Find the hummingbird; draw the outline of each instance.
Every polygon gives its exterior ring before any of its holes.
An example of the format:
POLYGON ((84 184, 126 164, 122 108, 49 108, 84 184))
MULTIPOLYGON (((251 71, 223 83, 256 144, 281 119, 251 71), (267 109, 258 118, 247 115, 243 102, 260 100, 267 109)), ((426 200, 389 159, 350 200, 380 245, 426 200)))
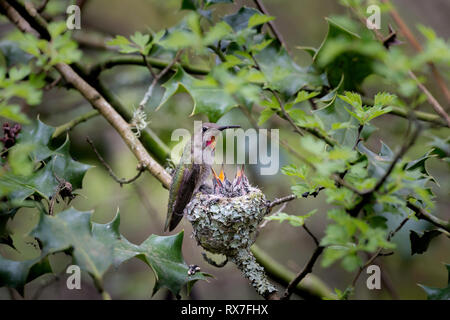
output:
POLYGON ((241 128, 237 125, 227 125, 223 126, 213 123, 203 123, 201 135, 201 139, 191 139, 184 149, 182 156, 173 176, 169 192, 169 197, 168 208, 164 231, 172 231, 179 223, 184 213, 185 208, 192 198, 198 191, 208 178, 211 172, 211 166, 214 158, 216 141, 216 137, 222 130, 233 128, 241 128))

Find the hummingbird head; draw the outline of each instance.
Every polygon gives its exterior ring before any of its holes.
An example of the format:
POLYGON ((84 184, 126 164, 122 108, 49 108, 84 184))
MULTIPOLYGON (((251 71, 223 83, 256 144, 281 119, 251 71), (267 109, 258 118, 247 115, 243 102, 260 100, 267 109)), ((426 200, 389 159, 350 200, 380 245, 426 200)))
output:
POLYGON ((203 123, 202 128, 202 133, 203 149, 207 148, 208 147, 212 149, 213 151, 215 148, 216 142, 216 138, 220 132, 226 129, 235 128, 242 128, 238 125, 226 125, 222 126, 215 123, 203 123))

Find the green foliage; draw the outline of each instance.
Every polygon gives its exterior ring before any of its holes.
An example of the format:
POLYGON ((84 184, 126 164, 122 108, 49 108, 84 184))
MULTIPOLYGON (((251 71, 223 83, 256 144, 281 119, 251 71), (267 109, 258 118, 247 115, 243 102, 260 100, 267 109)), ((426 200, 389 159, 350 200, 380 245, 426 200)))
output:
POLYGON ((69 249, 73 249, 71 254, 73 258, 73 262, 86 272, 93 277, 96 283, 100 283, 103 276, 108 269, 112 262, 112 249, 107 243, 103 243, 94 238, 91 231, 91 212, 81 212, 71 208, 54 216, 50 216, 42 213, 38 224, 31 234, 33 236, 39 240, 42 246, 41 253, 41 258, 56 252, 65 251, 69 249))
POLYGON ((351 92, 345 92, 345 95, 338 95, 341 99, 349 104, 353 107, 353 111, 346 109, 352 116, 358 120, 360 125, 364 125, 373 119, 389 112, 393 109, 389 107, 383 107, 392 102, 396 97, 387 93, 379 93, 375 96, 374 105, 372 106, 363 106, 362 103, 361 97, 359 94, 351 92))
POLYGON ((32 35, 27 33, 22 35, 18 38, 18 42, 22 50, 36 58, 36 65, 47 70, 58 63, 72 63, 80 60, 82 55, 81 51, 77 47, 77 43, 71 39, 71 33, 66 31, 67 29, 65 21, 61 21, 57 22, 53 22, 48 25, 48 29, 51 37, 50 41, 39 39, 32 35))
POLYGON ((24 288, 25 284, 35 279, 40 276, 51 272, 51 268, 48 259, 45 258, 41 260, 39 258, 22 261, 9 260, 5 258, 0 255, 0 287, 7 286, 12 288, 16 288, 21 295, 25 294, 24 293, 24 288))
POLYGON ((127 54, 131 53, 135 53, 137 52, 143 55, 148 55, 153 45, 158 43, 163 35, 163 32, 160 32, 150 37, 150 35, 146 34, 145 35, 140 32, 136 32, 130 36, 130 40, 123 36, 119 35, 106 43, 111 46, 116 46, 119 48, 119 52, 127 54))
POLYGON ((201 272, 198 272, 193 275, 188 274, 189 268, 183 259, 181 249, 184 231, 172 236, 162 236, 152 235, 139 245, 136 245, 130 242, 119 232, 120 217, 118 212, 116 216, 111 222, 104 224, 92 223, 92 232, 95 239, 104 245, 112 248, 112 262, 116 267, 125 261, 130 259, 136 257, 145 262, 155 274, 156 282, 153 290, 153 294, 162 287, 166 287, 177 296, 181 290, 186 284, 190 289, 197 280, 206 280, 209 275, 201 272))
POLYGON ((52 151, 49 146, 54 129, 39 121, 27 127, 24 127, 19 137, 16 145, 12 147, 11 152, 8 157, 11 170, 3 169, 0 173, 0 195, 6 197, 8 202, 12 205, 17 205, 29 197, 34 196, 48 200, 55 195, 56 190, 61 180, 69 182, 73 190, 81 188, 82 179, 90 166, 85 164, 80 163, 72 159, 69 152, 70 144, 68 139, 60 146, 52 151), (19 151, 21 154, 17 160, 19 151))
POLYGON ((42 89, 46 83, 45 81, 46 73, 41 71, 46 71, 59 62, 70 63, 80 60, 82 52, 77 49, 77 43, 71 39, 70 32, 65 32, 66 28, 65 22, 53 22, 48 25, 48 29, 51 37, 50 41, 39 39, 30 34, 21 34, 16 37, 16 42, 2 41, 0 44, 0 97, 0 116, 21 123, 28 123, 30 122, 26 115, 22 112, 20 106, 15 103, 11 103, 10 100, 15 97, 23 99, 29 105, 36 105, 41 102, 42 94, 42 89))
POLYGON ((265 217, 266 220, 271 221, 278 221, 280 224, 284 221, 288 221, 290 225, 294 226, 295 227, 303 226, 305 222, 305 220, 313 215, 317 212, 317 209, 315 209, 302 216, 291 215, 281 212, 279 212, 267 217, 265 217))
POLYGON ((39 222, 28 235, 38 240, 40 251, 24 260, 15 260, 6 256, 0 256, 0 287, 7 286, 15 288, 23 295, 25 284, 44 274, 53 272, 47 258, 54 253, 63 252, 72 256, 73 262, 90 275, 99 290, 103 290, 102 280, 105 273, 112 265, 116 267, 126 260, 136 257, 144 261, 155 274, 157 280, 152 293, 163 287, 170 289, 176 296, 186 284, 189 290, 197 280, 205 280, 209 275, 199 272, 192 275, 187 274, 189 269, 182 257, 181 248, 183 232, 173 236, 163 237, 152 235, 139 246, 130 242, 119 233, 120 218, 118 214, 109 224, 91 223, 92 212, 83 212, 70 208, 53 216, 49 215, 43 203, 47 203, 50 209, 52 198, 59 197, 73 197, 72 191, 81 187, 83 177, 90 166, 74 161, 70 156, 68 139, 60 146, 54 149, 49 146, 55 129, 38 120, 33 124, 23 128, 15 144, 8 152, 9 169, 4 166, 0 173, 0 196, 4 199, 0 213, 0 242, 9 243, 9 231, 5 226, 7 221, 14 216, 20 207, 35 207, 40 211, 39 222), (71 188, 68 194, 59 189, 62 181, 70 183, 71 188))
POLYGON ((327 246, 324 252, 324 256, 321 264, 326 267, 330 265, 340 258, 342 267, 348 271, 353 271, 362 265, 361 259, 358 255, 359 251, 373 252, 380 248, 393 248, 396 246, 386 240, 386 231, 381 228, 376 228, 372 227, 366 222, 350 216, 343 210, 333 209, 328 212, 328 218, 334 220, 335 224, 329 225, 326 229, 326 235, 321 241, 321 245, 327 246))
POLYGON ((342 26, 333 20, 327 18, 328 26, 328 32, 326 37, 319 48, 315 53, 313 58, 316 66, 321 70, 326 72, 329 83, 333 88, 338 85, 343 77, 342 89, 351 91, 360 89, 360 85, 366 77, 374 72, 374 67, 373 65, 376 60, 384 55, 384 50, 381 44, 374 40, 362 38, 358 35, 342 26))
MULTIPOLYGON (((428 160, 435 158, 450 164, 450 139, 445 129, 437 128, 427 132, 428 138, 420 157, 411 160, 407 154, 396 155, 400 147, 390 147, 382 141, 378 152, 372 146, 379 144, 371 136, 386 115, 400 108, 406 111, 425 103, 427 97, 419 93, 417 83, 409 77, 410 71, 426 74, 431 61, 446 75, 450 62, 450 45, 430 28, 419 25, 418 30, 424 36, 423 51, 409 56, 402 47, 384 45, 368 29, 345 16, 327 19, 328 31, 319 48, 299 47, 310 54, 312 59, 309 65, 299 65, 285 47, 263 25, 275 19, 253 8, 242 7, 224 17, 214 8, 228 7, 232 0, 180 0, 180 8, 186 11, 182 20, 170 28, 148 33, 136 32, 127 38, 119 35, 105 44, 116 48, 119 53, 141 57, 144 63, 148 57, 169 63, 179 53, 179 59, 157 85, 161 92, 153 97, 157 106, 155 112, 163 112, 165 104, 178 93, 185 92, 191 97, 193 104, 191 115, 203 115, 215 123, 237 106, 244 107, 259 124, 272 127, 282 122, 301 135, 289 140, 289 146, 298 159, 285 158, 285 165, 281 170, 291 181, 291 190, 297 198, 320 195, 330 207, 327 213, 329 219, 321 245, 325 247, 322 264, 325 268, 337 262, 346 270, 351 272, 364 265, 361 253, 395 248, 391 238, 392 227, 386 224, 390 215, 410 219, 425 218, 411 210, 411 203, 430 214, 436 209, 431 185, 440 186, 427 169, 428 160), (382 91, 369 98, 365 92, 373 92, 372 87, 366 89, 367 78, 394 93, 382 91), (208 71, 192 75, 187 66, 197 65, 208 71)), ((12 241, 6 224, 20 208, 31 207, 40 212, 38 225, 28 236, 38 239, 43 248, 32 258, 20 261, 0 256, 0 284, 16 288, 22 293, 25 284, 44 273, 52 272, 48 262, 48 256, 59 251, 69 254, 78 265, 92 276, 96 285, 101 289, 103 276, 111 265, 117 266, 136 256, 149 266, 157 277, 154 292, 165 286, 177 296, 183 286, 191 287, 196 280, 205 280, 208 275, 201 273, 190 275, 181 253, 183 233, 166 237, 152 235, 139 245, 129 242, 119 231, 120 218, 118 214, 109 224, 91 223, 91 213, 69 209, 51 216, 52 201, 57 197, 70 200, 77 195, 73 191, 82 187, 82 180, 90 166, 72 160, 69 136, 62 145, 55 147, 51 138, 55 129, 39 121, 32 123, 22 111, 17 99, 31 106, 41 104, 43 87, 54 78, 53 68, 59 63, 73 64, 80 61, 82 55, 63 22, 48 23, 50 39, 46 40, 30 34, 11 34, 8 40, 0 41, 0 116, 18 122, 30 125, 23 128, 14 145, 2 150, 0 174, 0 242, 11 247, 12 241), (70 183, 70 190, 60 188, 63 183, 70 183)), ((420 254, 426 251, 432 239, 448 231, 441 228, 434 228, 422 233, 410 232, 411 254, 420 254)), ((281 212, 265 218, 270 221, 287 222, 293 226, 303 226, 306 219, 315 214, 314 210, 301 217, 281 212)), ((364 12, 366 1, 346 0, 340 2, 357 13, 364 12)), ((424 288, 430 298, 448 298, 448 289, 424 288)), ((353 292, 350 288, 343 292, 337 291, 339 298, 346 298, 353 292)), ((64 8, 49 7, 50 12, 63 12, 64 8)), ((430 127, 422 123, 425 132, 430 127)), ((381 6, 385 12, 390 6, 381 6)))
POLYGON ((0 95, 3 99, 0 99, 0 116, 20 123, 29 123, 29 119, 21 112, 19 105, 10 102, 10 100, 16 97, 24 99, 27 104, 31 105, 35 105, 40 103, 42 96, 42 91, 40 90, 45 85, 43 73, 39 75, 32 72, 31 66, 29 64, 13 66, 8 69, 7 70, 6 65, 0 65, 0 95))
POLYGON ((237 105, 231 96, 219 88, 214 83, 211 84, 196 80, 195 78, 189 75, 180 66, 177 72, 168 82, 166 82, 163 86, 166 90, 158 108, 162 106, 171 96, 178 92, 184 91, 190 94, 194 102, 194 107, 192 114, 202 113, 206 114, 211 121, 216 121, 224 114, 232 108, 237 105))

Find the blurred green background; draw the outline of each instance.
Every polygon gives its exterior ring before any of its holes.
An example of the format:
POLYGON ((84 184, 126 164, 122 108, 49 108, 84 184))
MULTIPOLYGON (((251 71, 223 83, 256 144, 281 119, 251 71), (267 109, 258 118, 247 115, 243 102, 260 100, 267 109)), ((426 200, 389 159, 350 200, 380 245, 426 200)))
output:
MULTIPOLYGON (((121 213, 121 233, 132 242, 139 243, 152 234, 162 235, 167 203, 168 193, 155 178, 146 173, 133 184, 121 187, 110 178, 85 140, 88 135, 119 177, 130 177, 136 174, 137 161, 115 131, 100 116, 78 126, 71 132, 72 154, 75 159, 97 166, 87 173, 78 197, 70 204, 79 210, 94 210, 93 221, 103 223, 110 221, 119 208, 121 213)), ((433 240, 431 247, 425 254, 410 256, 409 229, 420 231, 428 228, 427 224, 410 222, 393 238, 397 246, 395 255, 377 259, 383 274, 382 290, 368 290, 365 285, 367 276, 364 272, 355 291, 356 299, 425 299, 425 294, 417 283, 441 288, 447 281, 446 271, 442 263, 450 263, 450 242, 442 236, 433 240)), ((187 13, 179 10, 180 0, 88 0, 82 10, 82 31, 91 30, 112 36, 119 34, 127 36, 137 31, 159 30, 175 25, 187 13)), ((326 17, 336 15, 352 16, 350 12, 334 0, 265 0, 265 4, 271 15, 276 16, 275 23, 285 38, 296 61, 301 65, 308 65, 311 59, 296 46, 319 46, 327 31, 326 17)), ((183 254, 187 264, 196 264, 215 277, 208 282, 199 282, 194 287, 190 299, 256 299, 260 298, 234 265, 228 264, 224 269, 216 269, 205 263, 201 256, 201 250, 190 236, 192 227, 184 220, 175 232, 185 229, 183 254)), ((256 243, 279 262, 296 273, 310 257, 314 244, 304 230, 271 221, 261 232, 256 243)), ((110 270, 104 280, 105 288, 114 299, 150 299, 154 281, 153 274, 145 264, 137 259, 132 259, 115 270, 110 270)), ((422 1, 418 0, 395 0, 396 8, 411 28, 420 23, 433 28, 439 36, 447 40, 450 34, 450 2, 445 0, 422 1)), ((40 115, 40 119, 50 125, 56 126, 91 109, 90 105, 76 92, 62 89, 45 92, 42 104, 25 110, 31 118, 40 115)), ((151 128, 171 147, 170 133, 177 128, 193 129, 193 120, 208 120, 201 116, 189 117, 192 109, 192 100, 187 94, 178 94, 156 113, 150 105, 147 109, 151 128)), ((142 67, 122 66, 102 73, 102 78, 120 100, 131 110, 137 107, 149 84, 149 71, 142 67)), ((375 122, 380 128, 370 139, 368 145, 375 151, 379 150, 381 139, 393 149, 400 145, 407 123, 405 119, 387 115, 375 122)), ((318 237, 322 236, 327 224, 325 196, 320 194, 317 198, 299 199, 288 204, 284 212, 301 215, 317 207, 318 213, 307 222, 308 226, 318 237)), ((59 280, 51 283, 40 292, 39 299, 101 299, 88 276, 83 277, 82 290, 66 290, 64 272, 59 280)), ((449 170, 444 163, 431 159, 428 163, 429 170, 441 187, 433 187, 437 198, 437 216, 450 219, 449 170)), ((248 165, 246 170, 251 182, 261 188, 269 199, 289 194, 291 180, 280 173, 274 176, 260 176, 257 165, 248 165)), ((355 275, 345 271, 337 264, 325 269, 318 262, 313 271, 332 288, 345 289, 355 275)), ((28 230, 36 219, 21 210, 9 226, 17 232, 28 230)), ((250 124, 237 108, 223 117, 220 122, 237 124, 250 129, 250 124)), ((86 65, 107 57, 110 53, 82 47, 84 54, 82 63, 86 65)), ((219 15, 233 12, 242 5, 254 6, 252 1, 236 1, 235 5, 219 5, 215 12, 219 15)), ((280 136, 295 145, 296 136, 282 123, 274 120, 268 126, 281 128, 280 136)), ((379 79, 369 77, 364 84, 364 89, 369 97, 381 89, 379 79)), ((48 279, 44 276, 27 285, 26 298, 31 298, 48 279)), ((425 136, 407 154, 412 158, 420 157, 424 152, 425 136)), ((431 77, 427 86, 435 96, 443 101, 441 94, 431 77)), ((289 163, 289 155, 280 148, 280 165, 289 163)), ((160 290, 153 299, 173 298, 166 290, 160 290)), ((2 20, 0 27, 0 35, 5 35, 12 28, 2 20)), ((9 292, 3 287, 0 291, 0 299, 9 299, 9 292)), ((67 6, 68 1, 52 0, 54 6, 67 6)), ((384 31, 390 19, 383 15, 382 24, 384 31)), ((394 228, 401 220, 394 217, 389 223, 394 228)), ((225 168, 230 175, 234 174, 235 167, 231 166, 225 168)), ((423 111, 431 111, 426 103, 419 107, 423 111)), ((54 257, 63 264, 65 256, 54 257)))

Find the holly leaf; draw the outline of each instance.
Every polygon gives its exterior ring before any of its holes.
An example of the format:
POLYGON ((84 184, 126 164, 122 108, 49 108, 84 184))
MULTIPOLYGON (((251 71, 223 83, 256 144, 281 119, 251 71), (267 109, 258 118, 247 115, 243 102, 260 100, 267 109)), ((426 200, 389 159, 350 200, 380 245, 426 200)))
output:
MULTIPOLYGON (((11 201, 20 202, 24 200, 35 193, 48 200, 53 196, 59 183, 58 179, 63 179, 71 184, 73 190, 77 189, 82 187, 82 181, 86 172, 91 166, 76 161, 71 158, 69 150, 70 144, 68 137, 62 145, 55 150, 51 150, 49 147, 54 128, 46 125, 39 120, 34 124, 23 128, 16 144, 13 149, 20 149, 25 145, 29 150, 29 157, 36 166, 39 161, 44 165, 39 167, 29 174, 24 174, 23 170, 15 170, 7 171, 0 175, 0 194, 6 196, 11 201)), ((9 165, 14 169, 14 165, 9 165)))
POLYGON ((82 187, 82 181, 86 173, 92 166, 78 162, 73 159, 70 154, 70 142, 67 136, 65 143, 53 152, 54 155, 52 161, 48 163, 52 168, 57 176, 71 183, 74 190, 82 187))
POLYGON ((355 144, 357 139, 358 125, 358 121, 349 114, 345 109, 346 103, 341 99, 337 97, 327 106, 313 112, 321 121, 324 125, 324 129, 328 132, 332 130, 331 135, 339 144, 349 147, 353 148, 355 144), (343 123, 347 123, 349 125, 342 126, 343 123))
POLYGON ((7 259, 0 255, 0 287, 6 286, 12 288, 16 288, 20 295, 24 296, 24 290, 25 284, 31 281, 44 274, 53 272, 47 257, 43 259, 37 258, 29 260, 19 261, 7 259))
POLYGON ((426 161, 430 158, 435 157, 435 153, 434 155, 433 151, 430 151, 425 154, 425 155, 418 159, 408 162, 405 167, 405 170, 413 171, 414 170, 420 170, 418 171, 427 177, 429 177, 431 180, 436 181, 435 180, 428 172, 425 165, 426 165, 426 161))
MULTIPOLYGON (((246 7, 242 7, 239 11, 233 14, 228 15, 223 18, 223 22, 224 21, 233 28, 234 31, 238 31, 248 28, 246 27, 251 27, 253 26, 249 25, 249 21, 253 18, 254 21, 256 15, 260 16, 265 17, 261 12, 255 9, 246 7)), ((252 25, 255 26, 257 25, 252 25)))
POLYGON ((257 13, 250 17, 250 18, 248 21, 248 26, 249 28, 266 23, 276 18, 262 14, 257 13))
POLYGON ((35 146, 35 147, 31 155, 31 157, 34 162, 38 162, 43 160, 51 156, 53 152, 48 146, 54 132, 55 128, 52 127, 45 124, 38 119, 37 121, 32 124, 28 126, 23 127, 16 142, 19 144, 23 144, 27 143, 35 146))
POLYGON ((0 52, 4 57, 6 61, 6 67, 8 68, 14 65, 19 64, 25 64, 29 62, 32 58, 32 56, 21 49, 18 43, 6 40, 2 40, 4 41, 0 41, 0 52))
POLYGON ((92 212, 85 212, 79 211, 73 208, 71 208, 53 216, 41 213, 40 220, 38 224, 30 234, 38 239, 42 245, 41 256, 46 256, 52 253, 73 249, 72 254, 74 260, 74 264, 78 265, 81 269, 87 272, 97 281, 101 281, 102 277, 111 265, 113 261, 113 252, 111 244, 101 242, 92 235, 90 218, 91 219, 92 212))
POLYGON ((259 52, 255 54, 255 58, 260 68, 268 82, 268 86, 280 92, 289 97, 295 94, 299 90, 303 88, 317 89, 326 84, 318 73, 312 68, 303 68, 296 64, 290 57, 285 48, 280 45, 277 41, 273 41, 259 52))
POLYGON ((446 266, 448 274, 448 280, 447 287, 445 288, 435 288, 426 286, 419 284, 420 287, 426 292, 428 301, 429 300, 450 300, 450 265, 446 263, 445 267, 446 266))
POLYGON ((433 147, 432 154, 435 154, 438 158, 442 159, 448 163, 449 165, 450 163, 450 137, 445 138, 447 139, 442 139, 438 137, 432 137, 433 141, 429 142, 428 145, 433 147))
POLYGON ((215 122, 226 113, 237 105, 233 98, 229 95, 221 88, 208 85, 186 73, 182 67, 180 66, 174 76, 170 78, 167 82, 162 85, 166 90, 157 109, 157 110, 168 101, 169 98, 179 92, 187 92, 192 98, 194 102, 194 106, 191 115, 199 114, 202 113, 207 115, 210 121, 215 122))
POLYGON ((181 250, 184 232, 182 231, 174 236, 162 236, 152 235, 139 245, 134 244, 130 242, 119 232, 120 220, 120 215, 118 212, 116 216, 111 222, 104 224, 92 223, 92 231, 95 238, 100 242, 111 245, 113 249, 113 261, 115 266, 119 265, 123 262, 134 257, 138 258, 147 264, 155 274, 156 282, 153 291, 154 295, 162 286, 167 288, 177 296, 183 286, 187 285, 189 289, 197 280, 206 280, 210 275, 200 272, 190 275, 188 273, 189 268, 183 259, 181 250))
POLYGON ((333 88, 337 86, 344 75, 342 89, 350 91, 359 89, 361 84, 365 78, 373 72, 373 64, 376 58, 383 53, 384 49, 377 41, 362 39, 356 34, 352 32, 330 19, 326 19, 328 23, 328 32, 326 37, 313 57, 314 65, 326 72, 329 83, 333 88))

